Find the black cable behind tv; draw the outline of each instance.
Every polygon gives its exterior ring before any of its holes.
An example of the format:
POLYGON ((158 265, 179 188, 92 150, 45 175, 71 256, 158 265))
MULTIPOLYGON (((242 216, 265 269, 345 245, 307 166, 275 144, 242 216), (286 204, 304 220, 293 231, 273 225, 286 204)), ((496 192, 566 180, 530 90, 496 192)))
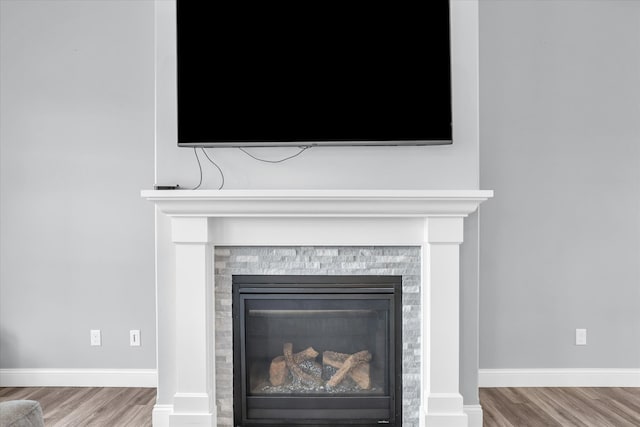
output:
POLYGON ((217 147, 246 146, 382 145, 429 145, 452 143, 449 6, 446 0, 411 5, 404 3, 347 2, 331 3, 269 1, 253 3, 177 0, 178 145, 217 147))

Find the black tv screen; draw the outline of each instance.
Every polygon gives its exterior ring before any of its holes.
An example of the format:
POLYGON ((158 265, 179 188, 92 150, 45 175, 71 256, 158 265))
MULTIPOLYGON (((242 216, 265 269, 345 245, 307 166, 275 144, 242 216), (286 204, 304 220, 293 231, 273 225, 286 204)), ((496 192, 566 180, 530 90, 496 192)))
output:
POLYGON ((178 145, 190 146, 379 145, 423 145, 452 143, 449 6, 446 0, 410 3, 401 2, 284 2, 280 1, 232 2, 177 0, 178 145))

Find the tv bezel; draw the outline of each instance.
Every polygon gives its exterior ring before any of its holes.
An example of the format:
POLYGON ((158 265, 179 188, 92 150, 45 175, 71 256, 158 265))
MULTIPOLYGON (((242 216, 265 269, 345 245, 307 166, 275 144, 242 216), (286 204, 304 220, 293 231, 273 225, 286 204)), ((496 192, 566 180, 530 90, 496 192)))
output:
MULTIPOLYGON (((449 11, 448 15, 449 21, 449 86, 450 102, 449 102, 451 122, 451 139, 400 139, 378 140, 326 140, 313 139, 283 140, 274 141, 268 140, 245 140, 209 142, 205 141, 179 141, 179 130, 180 124, 178 111, 179 107, 179 88, 178 63, 178 44, 176 41, 176 121, 177 129, 176 138, 178 147, 230 148, 241 147, 316 147, 326 146, 329 147, 369 146, 373 147, 378 146, 428 146, 453 145, 453 124, 454 120, 453 109, 454 100, 453 97, 452 42, 452 34, 451 3, 447 0, 449 7, 449 11)), ((180 1, 176 0, 176 38, 177 36, 177 11, 180 1)))
POLYGON ((370 141, 361 140, 347 141, 327 141, 329 140, 305 141, 300 140, 294 141, 242 141, 220 142, 184 142, 178 141, 178 146, 183 147, 225 148, 242 147, 297 147, 301 148, 308 147, 333 146, 333 147, 348 146, 428 146, 451 145, 453 142, 451 138, 446 140, 412 140, 384 141, 380 140, 370 141))

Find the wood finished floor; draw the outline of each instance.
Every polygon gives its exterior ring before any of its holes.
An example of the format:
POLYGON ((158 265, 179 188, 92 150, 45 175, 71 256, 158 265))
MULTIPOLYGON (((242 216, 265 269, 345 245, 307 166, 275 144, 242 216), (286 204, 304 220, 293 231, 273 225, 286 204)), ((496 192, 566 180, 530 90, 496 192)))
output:
POLYGON ((46 427, 146 427, 151 426, 151 414, 156 397, 156 388, 86 388, 64 387, 43 387, 11 388, 0 388, 0 401, 20 399, 26 399, 39 401, 43 410, 46 427))
POLYGON ((484 427, 588 427, 640 427, 640 388, 624 388, 608 387, 605 388, 480 388, 480 401, 483 408, 484 427))
MULTIPOLYGON (((640 427, 640 388, 615 388, 480 388, 480 399, 484 415, 484 427, 640 427)), ((35 387, 31 388, 0 388, 0 401, 19 399, 38 400, 43 407, 46 427, 151 427, 151 413, 156 397, 156 390, 152 388, 80 388, 58 387, 35 387)))

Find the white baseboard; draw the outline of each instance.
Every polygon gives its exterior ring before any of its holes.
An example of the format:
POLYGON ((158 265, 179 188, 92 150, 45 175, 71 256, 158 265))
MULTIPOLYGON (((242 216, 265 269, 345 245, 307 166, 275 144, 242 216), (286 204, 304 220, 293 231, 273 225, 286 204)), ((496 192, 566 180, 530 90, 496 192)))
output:
POLYGON ((55 386, 78 387, 146 387, 153 388, 157 387, 157 371, 153 369, 0 369, 0 387, 36 387, 55 386))
POLYGON ((170 423, 170 416, 173 411, 173 404, 156 404, 153 409, 152 414, 152 423, 153 427, 169 427, 170 423))
POLYGON ((468 427, 483 427, 483 414, 481 405, 464 405, 463 410, 467 414, 468 418, 468 427))
POLYGON ((479 387, 640 387, 640 369, 479 369, 479 387))

